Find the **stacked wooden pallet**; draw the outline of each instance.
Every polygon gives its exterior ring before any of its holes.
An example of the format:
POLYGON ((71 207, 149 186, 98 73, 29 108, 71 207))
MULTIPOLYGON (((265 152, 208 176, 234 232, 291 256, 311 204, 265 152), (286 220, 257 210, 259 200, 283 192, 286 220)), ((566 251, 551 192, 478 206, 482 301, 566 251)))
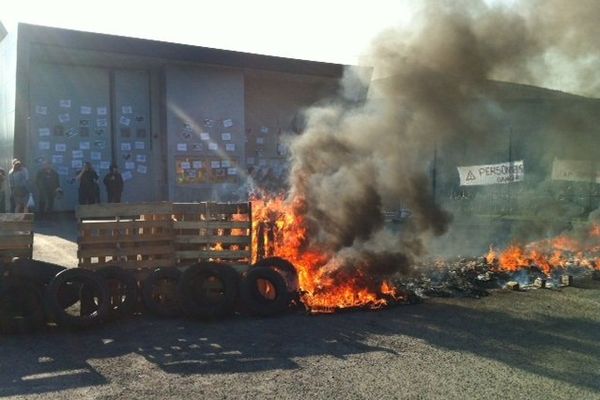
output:
POLYGON ((31 259, 33 250, 33 225, 34 219, 32 213, 18 214, 9 214, 0 214, 0 262, 5 261, 9 261, 15 257, 31 259))

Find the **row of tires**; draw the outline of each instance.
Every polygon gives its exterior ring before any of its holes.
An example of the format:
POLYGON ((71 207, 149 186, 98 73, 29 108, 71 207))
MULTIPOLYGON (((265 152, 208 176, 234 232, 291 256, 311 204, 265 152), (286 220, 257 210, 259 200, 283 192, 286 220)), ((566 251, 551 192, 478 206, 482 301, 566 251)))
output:
POLYGON ((162 268, 152 271, 139 281, 133 273, 117 266, 111 266, 92 271, 78 268, 68 269, 54 264, 33 260, 15 260, 8 264, 0 265, 0 331, 4 333, 19 333, 35 331, 51 323, 70 328, 85 328, 98 325, 108 320, 145 312, 165 317, 183 316, 201 319, 212 319, 224 317, 237 312, 261 316, 269 316, 281 313, 299 304, 297 273, 293 266, 283 259, 274 257, 262 260, 241 274, 229 265, 204 261, 185 268, 162 268))

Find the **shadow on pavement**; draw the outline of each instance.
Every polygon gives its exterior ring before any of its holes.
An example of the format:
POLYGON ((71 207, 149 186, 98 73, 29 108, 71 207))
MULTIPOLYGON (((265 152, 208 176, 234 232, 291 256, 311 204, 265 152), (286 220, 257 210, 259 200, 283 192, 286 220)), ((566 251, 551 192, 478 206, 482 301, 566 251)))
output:
MULTIPOLYGON (((521 317, 496 309, 480 309, 475 301, 463 301, 459 304, 438 303, 415 306, 402 306, 379 312, 352 312, 321 316, 311 316, 298 314, 266 319, 239 317, 213 322, 182 320, 165 320, 146 317, 135 317, 128 320, 115 322, 91 331, 69 332, 58 330, 20 337, 2 337, 2 349, 0 361, 0 396, 38 393, 105 384, 108 380, 88 363, 89 359, 102 359, 137 354, 167 373, 184 375, 201 374, 225 374, 299 368, 294 359, 313 356, 328 356, 343 359, 351 355, 373 352, 384 352, 401 357, 407 350, 406 340, 396 340, 401 336, 419 338, 434 347, 473 354, 503 363, 511 367, 574 385, 600 390, 600 325, 599 321, 552 315, 521 317), (560 359, 552 363, 552 354, 560 355, 560 359), (371 344, 374 334, 378 336, 377 345, 371 344)), ((112 362, 120 368, 127 368, 127 362, 112 362)))

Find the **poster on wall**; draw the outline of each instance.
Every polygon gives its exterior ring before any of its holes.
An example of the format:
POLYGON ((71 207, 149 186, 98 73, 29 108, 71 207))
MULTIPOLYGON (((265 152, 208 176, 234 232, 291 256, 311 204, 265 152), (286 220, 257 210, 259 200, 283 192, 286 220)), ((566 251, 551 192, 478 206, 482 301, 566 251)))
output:
POLYGON ((237 160, 223 160, 212 157, 181 157, 176 159, 176 182, 180 185, 208 184, 231 183, 235 183, 238 181, 237 172, 237 160))

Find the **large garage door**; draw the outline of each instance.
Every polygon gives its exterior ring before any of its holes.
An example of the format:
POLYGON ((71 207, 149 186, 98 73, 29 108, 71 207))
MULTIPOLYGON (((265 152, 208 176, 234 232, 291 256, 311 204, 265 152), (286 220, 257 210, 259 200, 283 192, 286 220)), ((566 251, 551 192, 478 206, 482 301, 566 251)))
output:
POLYGON ((43 160, 48 160, 53 164, 60 176, 61 184, 64 189, 64 197, 56 202, 56 209, 61 210, 73 209, 77 203, 78 183, 73 180, 85 161, 91 161, 100 176, 106 175, 111 159, 111 147, 110 83, 108 70, 97 68, 40 63, 32 67, 30 85, 30 119, 27 152, 28 167, 33 180, 43 160))
POLYGON ((138 202, 155 200, 159 195, 155 192, 156 184, 153 178, 151 138, 149 78, 148 71, 114 71, 114 107, 113 124, 115 128, 114 137, 114 148, 115 160, 119 166, 123 175, 125 186, 123 196, 123 202, 138 202))

